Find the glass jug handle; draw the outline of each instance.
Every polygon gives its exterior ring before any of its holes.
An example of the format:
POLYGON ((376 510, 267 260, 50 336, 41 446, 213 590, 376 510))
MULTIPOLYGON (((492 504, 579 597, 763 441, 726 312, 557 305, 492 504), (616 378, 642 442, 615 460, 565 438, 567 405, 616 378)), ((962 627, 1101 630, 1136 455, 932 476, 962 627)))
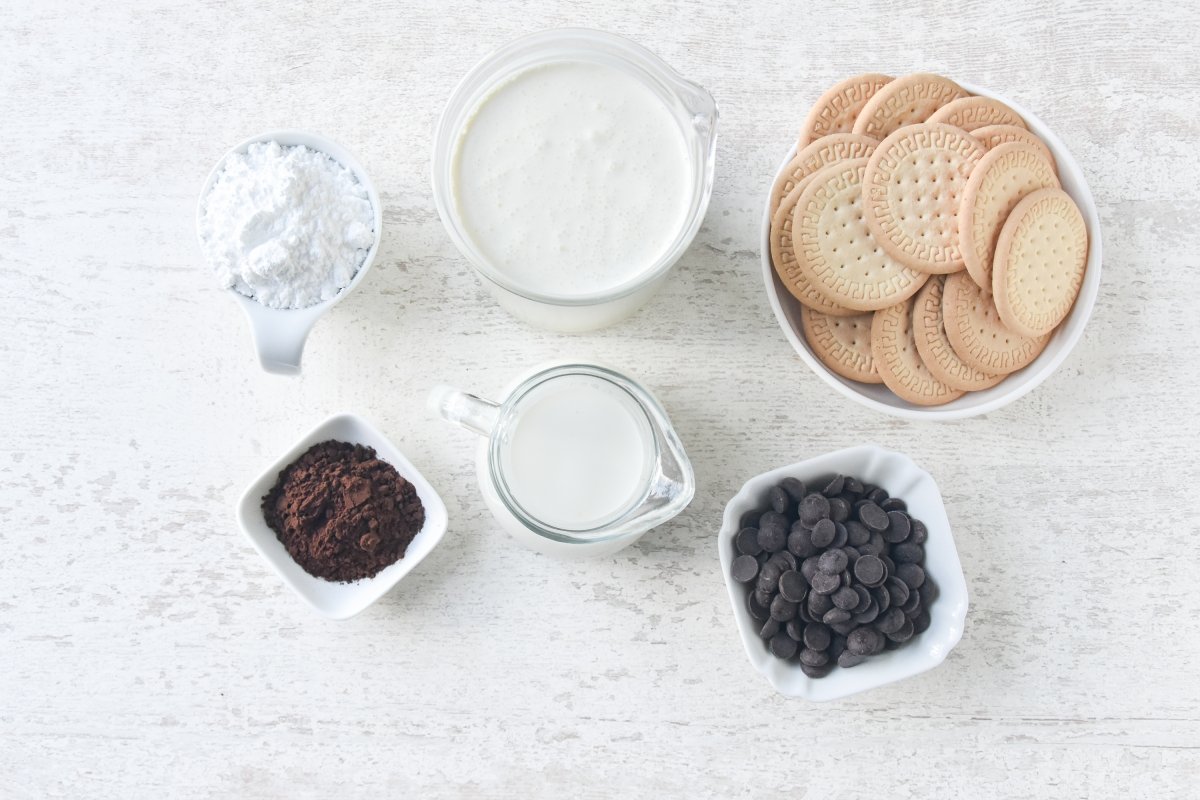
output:
POLYGON ((428 408, 443 419, 484 437, 489 437, 494 429, 499 413, 499 405, 489 401, 445 385, 438 385, 430 392, 427 402, 428 408))

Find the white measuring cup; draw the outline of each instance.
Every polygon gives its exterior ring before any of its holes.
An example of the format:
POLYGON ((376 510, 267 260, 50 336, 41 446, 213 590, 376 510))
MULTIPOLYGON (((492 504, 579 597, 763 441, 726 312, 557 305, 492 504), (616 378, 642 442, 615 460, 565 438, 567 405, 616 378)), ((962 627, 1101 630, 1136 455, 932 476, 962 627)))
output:
MULTIPOLYGON (((690 502, 696 490, 693 469, 663 407, 645 388, 631 379, 608 368, 587 364, 568 363, 539 368, 510 385, 504 401, 497 403, 445 386, 435 387, 429 398, 430 409, 443 418, 483 437, 477 452, 477 474, 483 499, 501 526, 522 544, 538 552, 566 558, 596 557, 611 554, 633 543, 651 529, 678 515, 690 502), (578 388, 605 393, 629 415, 613 435, 635 429, 637 460, 622 477, 630 479, 627 501, 579 525, 567 524, 545 512, 547 505, 530 504, 530 472, 548 480, 545 492, 552 491, 551 484, 564 485, 539 470, 535 452, 524 451, 524 460, 511 455, 520 434, 522 419, 551 393, 578 388)), ((592 431, 591 442, 602 442, 607 431, 592 431)), ((571 439, 572 430, 564 430, 564 438, 571 439)), ((578 466, 554 463, 552 468, 578 466)), ((591 463, 586 453, 579 462, 591 463)))
POLYGON ((362 280, 372 264, 379 248, 382 228, 382 209, 379 197, 366 172, 350 152, 334 141, 312 133, 298 130, 280 130, 265 133, 246 139, 224 154, 207 176, 197 204, 197 235, 199 240, 204 201, 229 156, 243 152, 253 143, 274 141, 284 146, 302 145, 327 155, 350 170, 366 191, 373 210, 374 241, 350 283, 331 299, 300 309, 272 309, 232 288, 227 290, 243 310, 250 326, 253 342, 262 367, 267 372, 292 375, 299 374, 302 354, 307 337, 317 320, 349 294, 362 280))

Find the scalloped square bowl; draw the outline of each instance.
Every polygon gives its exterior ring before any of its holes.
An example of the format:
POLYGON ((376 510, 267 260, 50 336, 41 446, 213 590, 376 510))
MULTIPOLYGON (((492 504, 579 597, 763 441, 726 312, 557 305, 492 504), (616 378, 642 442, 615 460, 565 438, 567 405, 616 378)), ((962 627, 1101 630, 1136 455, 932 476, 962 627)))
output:
POLYGON ((346 413, 329 417, 302 437, 262 472, 247 488, 238 502, 236 512, 239 525, 253 546, 285 583, 311 607, 326 617, 342 620, 360 613, 385 594, 414 569, 439 544, 447 529, 448 517, 444 502, 415 466, 376 428, 359 416, 346 413), (262 499, 275 483, 280 473, 284 469, 312 445, 330 439, 373 447, 380 458, 394 466, 415 488, 426 513, 424 525, 409 545, 404 556, 372 577, 349 583, 332 582, 312 576, 296 563, 266 523, 261 510, 262 499))
MULTIPOLYGON (((766 203, 761 234, 761 267, 770 305, 786 337, 809 368, 839 393, 864 406, 898 417, 910 419, 958 419, 986 413, 1006 406, 1034 389, 1059 367, 1079 340, 1095 305, 1101 277, 1102 250, 1100 225, 1096 205, 1082 170, 1062 141, 1044 122, 1022 105, 972 84, 958 82, 967 92, 1000 100, 1018 112, 1026 121, 1030 130, 1043 139, 1056 160, 1062 187, 1075 201, 1082 211, 1089 236, 1089 250, 1085 275, 1079 295, 1069 315, 1054 332, 1044 351, 1030 364, 989 389, 970 393, 942 406, 922 407, 900 399, 884 386, 860 383, 838 376, 815 357, 803 334, 800 319, 800 305, 781 283, 771 263, 769 240, 770 220, 770 199, 766 203)), ((780 174, 794 154, 793 148, 775 174, 780 174)))
POLYGON ((932 476, 903 454, 871 445, 863 445, 826 454, 752 477, 726 506, 718 541, 721 568, 744 649, 752 665, 783 695, 817 701, 833 700, 917 675, 940 665, 962 637, 968 606, 967 587, 940 493, 932 476), (939 591, 930 608, 931 626, 900 648, 882 653, 851 669, 835 668, 824 678, 811 679, 802 672, 798 663, 781 661, 769 653, 758 632, 761 625, 751 618, 746 606, 747 587, 731 579, 730 570, 739 518, 748 511, 762 506, 769 488, 785 477, 796 477, 808 483, 837 473, 852 476, 880 486, 906 501, 910 513, 925 524, 928 530, 924 569, 939 591))

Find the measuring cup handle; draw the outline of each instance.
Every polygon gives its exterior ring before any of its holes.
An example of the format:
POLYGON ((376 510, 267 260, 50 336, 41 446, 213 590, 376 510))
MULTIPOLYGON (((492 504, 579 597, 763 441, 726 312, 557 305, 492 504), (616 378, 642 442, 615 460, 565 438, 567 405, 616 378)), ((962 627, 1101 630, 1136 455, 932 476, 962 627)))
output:
POLYGON ((430 410, 445 420, 485 437, 490 436, 498 418, 499 405, 473 395, 465 393, 446 385, 438 385, 430 392, 427 403, 430 410))

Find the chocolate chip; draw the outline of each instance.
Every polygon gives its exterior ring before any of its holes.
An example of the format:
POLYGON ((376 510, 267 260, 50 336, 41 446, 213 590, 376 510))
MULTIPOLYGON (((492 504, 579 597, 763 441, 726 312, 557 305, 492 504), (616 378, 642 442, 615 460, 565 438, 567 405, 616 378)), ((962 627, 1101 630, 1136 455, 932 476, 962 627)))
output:
POLYGON ((874 598, 871 598, 868 606, 865 611, 855 614, 853 621, 860 625, 865 625, 874 621, 880 612, 880 610, 874 598))
POLYGON ((916 591, 912 591, 907 601, 902 606, 902 610, 905 615, 911 617, 915 615, 920 609, 921 605, 920 594, 916 591))
POLYGON ((821 623, 814 623, 805 627, 803 638, 803 642, 807 648, 818 651, 824 650, 830 645, 831 636, 829 628, 825 625, 821 623))
POLYGON ((769 609, 771 618, 783 622, 793 619, 796 615, 797 611, 797 603, 788 601, 782 595, 778 595, 771 601, 769 609))
POLYGON ((931 617, 927 609, 923 609, 912 619, 914 635, 922 633, 929 628, 931 621, 931 617))
POLYGON ((852 616, 848 611, 835 607, 826 612, 822 618, 822 622, 828 625, 837 625, 846 623, 850 621, 852 616))
POLYGON ((774 591, 773 587, 758 586, 752 594, 759 605, 765 608, 769 608, 774 595, 774 591))
POLYGON ((750 616, 755 620, 764 621, 769 618, 769 609, 757 602, 754 593, 747 594, 747 605, 750 616))
POLYGON ((846 477, 844 482, 843 491, 844 492, 856 495, 861 495, 864 491, 864 486, 862 482, 853 477, 846 477))
POLYGON ((762 514, 761 510, 753 509, 743 513, 739 521, 739 529, 750 528, 757 528, 759 520, 762 514))
POLYGON ((859 546, 860 553, 871 555, 880 556, 885 553, 887 546, 883 539, 881 534, 877 532, 871 532, 869 540, 866 544, 859 546))
POLYGON ((828 497, 833 497, 840 494, 843 490, 844 484, 844 476, 838 475, 826 484, 821 493, 828 497))
MULTIPOLYGON (((911 589, 917 589, 922 587, 926 582, 926 576, 923 568, 916 564, 910 563, 897 564, 895 575, 905 584, 911 589)), ((928 602, 924 596, 922 598, 923 602, 928 602)))
POLYGON ((820 667, 828 664, 828 657, 825 652, 807 647, 800 651, 799 658, 802 664, 812 667, 820 667))
POLYGON ((851 507, 849 503, 840 497, 835 497, 830 499, 830 518, 839 523, 847 521, 850 515, 851 507))
POLYGON ((810 613, 808 609, 808 603, 807 600, 798 604, 797 619, 802 621, 807 624, 816 621, 810 613))
POLYGON ((821 595, 830 595, 836 591, 841 585, 841 576, 837 574, 831 574, 819 571, 812 576, 810 583, 812 592, 821 595))
POLYGON ((785 549, 772 555, 770 560, 775 562, 780 568, 784 572, 797 569, 797 558, 785 549))
POLYGON ((867 586, 876 586, 883 582, 885 575, 885 568, 883 563, 876 555, 863 555, 857 561, 854 567, 854 577, 867 586))
POLYGON ((832 596, 832 600, 835 607, 846 610, 852 610, 860 603, 860 598, 857 592, 849 585, 844 585, 835 592, 832 596))
POLYGON ((857 605, 850 610, 857 615, 863 613, 869 606, 872 600, 869 591, 865 586, 857 585, 852 587, 858 599, 857 605))
POLYGON ((799 508, 799 519, 809 525, 814 525, 820 520, 828 518, 830 513, 829 501, 822 494, 810 493, 802 501, 799 508))
MULTIPOLYGON (((805 623, 798 617, 787 622, 785 626, 785 631, 787 635, 797 641, 802 641, 802 639, 805 627, 805 623)), ((801 606, 801 611, 804 611, 803 606, 801 606)))
POLYGON ((891 597, 892 604, 896 606, 902 606, 908 601, 910 594, 910 589, 903 581, 894 576, 887 579, 885 585, 891 597))
POLYGON ((927 528, 920 520, 912 519, 912 530, 909 541, 919 545, 924 544, 927 538, 927 528))
POLYGON ((833 542, 836 536, 836 524, 830 520, 826 519, 822 519, 814 526, 811 537, 813 546, 817 548, 825 548, 830 546, 833 542))
POLYGON ((889 593, 885 586, 882 585, 871 588, 871 593, 874 600, 878 606, 881 614, 891 606, 891 598, 889 593))
POLYGON ((781 480, 778 486, 786 492, 789 497, 794 503, 799 504, 807 493, 805 485, 801 480, 793 477, 788 477, 781 480))
POLYGON ((911 639, 915 632, 915 626, 912 620, 905 618, 902 626, 896 631, 887 634, 887 638, 896 643, 902 643, 911 639))
POLYGON ((840 573, 845 570, 848 564, 848 558, 843 550, 837 549, 830 549, 820 556, 818 562, 818 569, 822 572, 833 574, 840 573))
POLYGON ((828 595, 823 595, 810 591, 807 601, 807 607, 810 614, 814 619, 820 619, 829 609, 833 607, 832 598, 828 595))
POLYGON ((859 548, 866 544, 870 538, 870 532, 862 523, 855 520, 849 520, 844 523, 848 533, 848 543, 854 547, 859 548))
POLYGON ((815 667, 801 662, 800 668, 803 673, 810 678, 818 679, 828 675, 831 670, 831 665, 828 664, 815 667))
POLYGON ((774 486, 768 492, 768 504, 772 510, 779 514, 787 516, 792 506, 792 502, 786 491, 778 486, 774 486))
MULTIPOLYGON (((857 513, 858 518, 869 530, 882 533, 889 527, 890 521, 887 514, 877 505, 872 501, 868 501, 859 506, 857 513)), ((763 524, 760 520, 760 529, 763 524)))
POLYGON ((882 533, 886 542, 893 544, 897 544, 906 540, 911 532, 911 523, 907 514, 902 511, 895 510, 886 512, 889 521, 888 528, 882 533))
POLYGON ((772 553, 785 549, 789 528, 788 522, 784 516, 774 511, 765 512, 759 522, 758 542, 763 549, 772 553))
POLYGON ((838 656, 837 661, 838 666, 845 668, 851 668, 860 664, 866 660, 866 656, 857 654, 847 650, 838 656))
POLYGON ((758 532, 757 528, 748 528, 742 528, 735 537, 735 548, 740 553, 754 556, 761 552, 763 548, 758 543, 758 532))
POLYGON ((847 555, 851 567, 861 554, 856 548, 847 544, 841 548, 847 555))
POLYGON ((777 584, 780 576, 784 570, 779 566, 778 562, 768 561, 760 567, 758 587, 773 591, 777 584))
POLYGON ((772 654, 778 658, 786 660, 792 658, 795 654, 798 648, 798 643, 784 632, 781 632, 774 635, 770 640, 769 645, 769 649, 772 654))
POLYGON ((848 532, 844 524, 840 522, 835 522, 835 535, 830 547, 839 548, 843 548, 848 542, 848 532))
POLYGON ((769 639, 777 634, 780 630, 780 622, 774 619, 768 619, 761 628, 759 634, 762 639, 769 639))
POLYGON ((880 614, 875 624, 876 629, 885 634, 889 634, 899 630, 907 619, 899 607, 893 607, 880 614))
POLYGON ((788 537, 787 546, 788 551, 801 559, 806 558, 816 553, 817 549, 812 543, 810 531, 802 528, 797 521, 792 527, 788 537))
POLYGON ((845 634, 837 634, 832 637, 827 652, 832 660, 836 660, 845 650, 846 644, 845 634))
POLYGON ((875 645, 875 638, 878 634, 870 628, 861 627, 847 635, 847 652, 861 656, 869 655, 872 651, 875 645))
POLYGON ((799 570, 807 582, 811 583, 812 577, 818 570, 818 563, 819 557, 814 555, 807 558, 802 561, 799 570))
POLYGON ((734 579, 742 583, 747 583, 755 579, 759 572, 759 564, 753 555, 741 555, 734 559, 731 566, 731 574, 734 579))
POLYGON ((897 564, 906 563, 920 563, 924 558, 924 548, 920 545, 908 541, 896 545, 891 549, 890 556, 897 564))
POLYGON ((884 502, 888 497, 888 493, 880 487, 876 487, 866 495, 867 499, 876 504, 884 502))
POLYGON ((804 595, 807 588, 806 582, 801 573, 794 570, 789 570, 781 575, 778 584, 780 595, 788 602, 798 603, 804 600, 804 595))
POLYGON ((903 512, 907 510, 906 502, 902 499, 897 497, 890 497, 879 503, 882 509, 889 512, 894 510, 903 512))

